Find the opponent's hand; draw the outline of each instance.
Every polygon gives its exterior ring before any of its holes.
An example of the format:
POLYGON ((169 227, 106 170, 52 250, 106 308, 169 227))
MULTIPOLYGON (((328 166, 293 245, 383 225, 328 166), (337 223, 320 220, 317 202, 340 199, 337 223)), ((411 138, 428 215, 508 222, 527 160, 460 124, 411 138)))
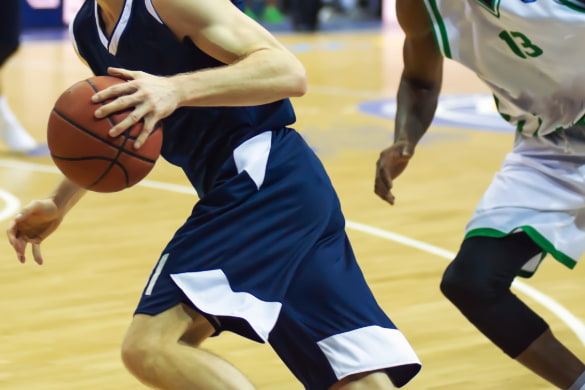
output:
POLYGON ((378 196, 392 205, 393 205, 396 197, 392 194, 393 180, 397 178, 405 169, 413 153, 413 149, 406 143, 398 142, 382 151, 376 165, 375 192, 378 196))
POLYGON ((123 120, 112 127, 109 132, 110 136, 115 137, 121 134, 136 123, 143 120, 143 128, 134 144, 135 149, 142 146, 152 131, 156 128, 159 121, 173 113, 178 107, 178 95, 172 82, 166 77, 155 76, 141 71, 133 71, 117 68, 109 68, 108 71, 110 75, 124 79, 129 81, 108 87, 92 96, 92 102, 98 103, 113 99, 96 110, 95 114, 96 118, 104 118, 111 114, 128 109, 132 109, 131 113, 123 120))
POLYGON ((41 266, 43 260, 40 248, 40 243, 57 228, 63 218, 53 200, 45 200, 37 200, 30 203, 19 212, 9 224, 7 231, 8 240, 16 252, 19 261, 23 264, 26 260, 25 253, 27 245, 31 243, 34 261, 41 266))

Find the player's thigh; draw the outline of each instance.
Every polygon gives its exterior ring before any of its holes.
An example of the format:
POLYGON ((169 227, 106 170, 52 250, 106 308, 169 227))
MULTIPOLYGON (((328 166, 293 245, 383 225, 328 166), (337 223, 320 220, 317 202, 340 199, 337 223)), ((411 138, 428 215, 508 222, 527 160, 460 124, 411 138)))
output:
POLYGON ((386 373, 382 371, 375 371, 373 372, 369 372, 352 375, 343 379, 328 389, 330 390, 381 390, 394 389, 394 387, 386 373))

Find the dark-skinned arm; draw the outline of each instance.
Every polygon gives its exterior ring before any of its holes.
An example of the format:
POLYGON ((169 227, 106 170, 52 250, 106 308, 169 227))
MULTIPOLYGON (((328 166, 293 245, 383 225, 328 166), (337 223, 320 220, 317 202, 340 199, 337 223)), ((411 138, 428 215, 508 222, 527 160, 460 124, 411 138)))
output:
POLYGON ((375 193, 390 204, 394 204, 395 198, 392 192, 393 180, 403 172, 414 153, 415 147, 429 128, 435 113, 442 82, 443 58, 437 48, 429 20, 421 0, 397 0, 396 5, 398 21, 405 34, 403 53, 404 66, 397 95, 397 109, 395 123, 394 143, 382 151, 376 165, 375 193))

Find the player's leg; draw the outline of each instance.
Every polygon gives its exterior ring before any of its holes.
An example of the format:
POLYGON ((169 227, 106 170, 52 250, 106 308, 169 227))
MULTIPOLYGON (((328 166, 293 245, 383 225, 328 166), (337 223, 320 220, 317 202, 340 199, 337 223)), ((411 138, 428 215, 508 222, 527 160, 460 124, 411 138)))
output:
POLYGON ((130 372, 146 385, 159 389, 179 390, 183 389, 220 390, 251 390, 255 387, 235 368, 224 360, 209 352, 199 348, 200 344, 215 331, 213 327, 202 315, 184 305, 180 304, 154 316, 139 314, 135 315, 123 343, 122 352, 123 361, 130 372))
POLYGON ((551 331, 547 330, 516 357, 516 360, 545 379, 562 389, 579 390, 585 390, 585 365, 553 335, 551 331))
POLYGON ((19 0, 6 0, 2 5, 2 11, 0 14, 0 136, 5 144, 13 151, 20 152, 28 151, 35 148, 37 144, 35 140, 25 130, 12 112, 4 95, 2 80, 2 70, 5 63, 15 52, 18 49, 20 40, 20 23, 19 0))
POLYGON ((446 270, 441 283, 441 289, 447 298, 484 334, 507 354, 559 388, 568 389, 585 369, 583 363, 577 358, 554 337, 547 323, 513 294, 510 289, 511 283, 525 263, 542 251, 525 233, 517 233, 500 238, 486 237, 473 237, 465 239, 456 257, 446 270))
POLYGON ((373 371, 375 372, 370 372, 351 375, 343 379, 328 389, 331 390, 373 390, 377 389, 381 390, 386 389, 395 389, 387 374, 383 371, 373 371))

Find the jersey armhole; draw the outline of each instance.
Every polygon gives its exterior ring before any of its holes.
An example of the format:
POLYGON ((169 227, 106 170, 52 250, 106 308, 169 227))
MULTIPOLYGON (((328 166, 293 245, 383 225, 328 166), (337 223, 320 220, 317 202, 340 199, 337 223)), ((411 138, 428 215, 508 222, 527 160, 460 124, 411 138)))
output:
POLYGON ((447 30, 436 3, 436 0, 423 0, 431 25, 436 44, 440 52, 447 58, 452 59, 451 49, 449 44, 447 30))

